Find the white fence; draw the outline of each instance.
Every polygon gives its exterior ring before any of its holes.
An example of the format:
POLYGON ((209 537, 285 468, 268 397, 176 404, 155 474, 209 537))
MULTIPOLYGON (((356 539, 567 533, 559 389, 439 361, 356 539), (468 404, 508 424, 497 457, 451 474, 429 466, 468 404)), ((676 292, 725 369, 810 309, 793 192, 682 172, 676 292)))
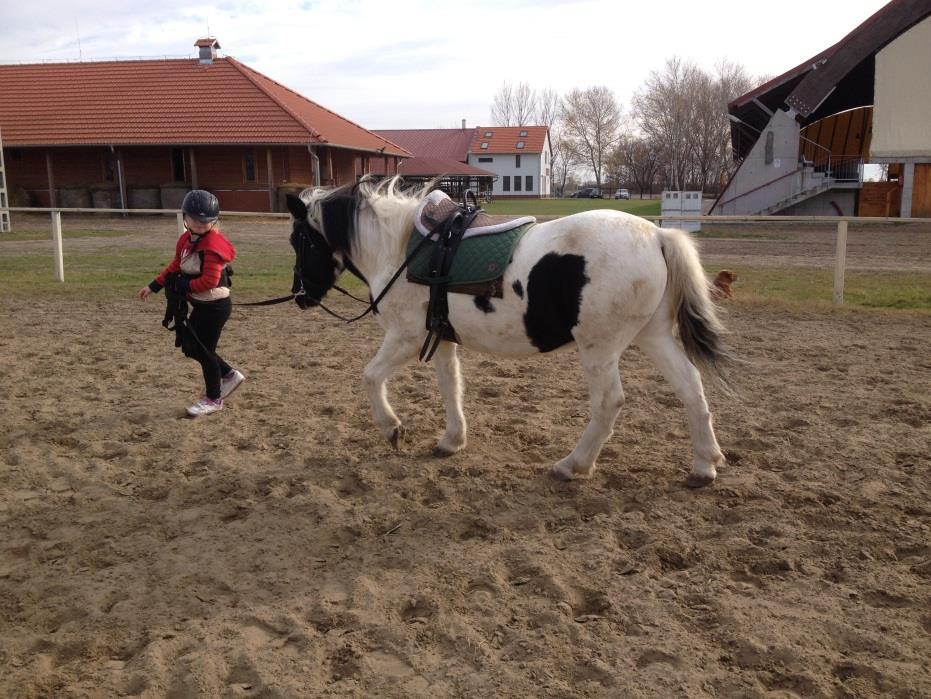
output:
MULTIPOLYGON (((815 223, 836 225, 833 298, 834 304, 844 304, 844 283, 846 264, 848 223, 866 224, 870 223, 891 224, 916 223, 931 224, 931 219, 913 218, 878 218, 807 216, 679 216, 661 215, 642 217, 660 224, 674 227, 682 221, 716 222, 722 223, 757 222, 815 223)), ((140 214, 176 217, 179 235, 184 232, 183 215, 177 211, 157 209, 104 209, 90 208, 61 209, 19 207, 8 209, 12 212, 35 213, 49 213, 51 218, 51 236, 53 243, 53 272, 55 280, 64 281, 64 262, 62 242, 62 214, 105 214, 127 217, 140 214)), ((289 214, 252 212, 223 212, 223 217, 267 218, 289 219, 289 214)))

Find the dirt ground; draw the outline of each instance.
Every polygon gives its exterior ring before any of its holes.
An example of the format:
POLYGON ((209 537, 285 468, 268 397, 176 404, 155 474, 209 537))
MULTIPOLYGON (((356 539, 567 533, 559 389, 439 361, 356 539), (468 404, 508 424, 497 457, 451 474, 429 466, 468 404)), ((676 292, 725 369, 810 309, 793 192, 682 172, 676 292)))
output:
MULTIPOLYGON (((714 486, 696 492, 683 487, 691 455, 683 412, 671 389, 635 348, 621 360, 627 402, 592 479, 560 484, 547 471, 576 443, 589 414, 575 352, 507 362, 462 350, 471 443, 463 453, 444 460, 429 455, 443 428, 442 408, 431 366, 411 366, 390 383, 391 400, 407 426, 407 440, 397 452, 375 430, 361 387, 361 371, 381 339, 370 319, 347 327, 316 311, 300 312, 293 305, 236 310, 221 345, 224 356, 249 377, 221 414, 192 421, 181 416, 200 388, 198 365, 169 350, 170 336, 159 328, 162 305, 126 301, 46 300, 30 305, 0 298, 0 693, 5 697, 445 697, 931 697, 931 318, 925 315, 842 310, 812 313, 734 301, 727 306, 730 341, 743 363, 730 370, 735 396, 706 387, 727 462, 714 486)), ((735 255, 734 243, 706 241, 709 257, 735 255)), ((928 245, 909 254, 909 264, 929 260, 928 245)), ((798 245, 799 260, 822 254, 798 245)), ((882 269, 885 252, 864 265, 882 269)))

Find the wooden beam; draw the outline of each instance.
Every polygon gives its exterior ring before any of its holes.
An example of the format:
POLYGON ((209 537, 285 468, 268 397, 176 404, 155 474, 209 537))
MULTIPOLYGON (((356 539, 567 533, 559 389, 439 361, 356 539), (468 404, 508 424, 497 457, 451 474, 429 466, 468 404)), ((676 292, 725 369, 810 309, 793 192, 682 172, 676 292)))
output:
POLYGON ((51 152, 48 148, 45 153, 49 194, 50 207, 54 209, 57 205, 57 198, 52 163, 51 152))
POLYGON ((269 203, 269 210, 271 213, 275 213, 277 209, 276 204, 277 200, 274 181, 273 162, 272 151, 270 147, 267 147, 266 153, 268 189, 269 203))
POLYGON ((196 160, 194 148, 192 147, 188 149, 190 165, 190 176, 192 189, 199 189, 198 177, 196 160))

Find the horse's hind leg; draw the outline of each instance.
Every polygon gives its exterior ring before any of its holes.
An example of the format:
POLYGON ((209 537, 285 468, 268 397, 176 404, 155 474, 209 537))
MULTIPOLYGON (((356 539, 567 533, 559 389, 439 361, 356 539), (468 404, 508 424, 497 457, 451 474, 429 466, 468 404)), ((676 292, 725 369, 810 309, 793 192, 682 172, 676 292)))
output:
POLYGON ((390 441, 393 447, 398 448, 403 434, 402 424, 388 402, 386 384, 387 380, 396 370, 415 357, 418 351, 416 338, 401 337, 389 332, 385 337, 379 350, 364 370, 363 380, 373 413, 373 419, 386 438, 390 441))
POLYGON ((701 487, 712 483, 716 477, 716 467, 724 463, 724 457, 717 442, 712 425, 711 415, 705 397, 700 373, 689 359, 682 347, 670 333, 660 331, 656 333, 646 332, 636 340, 639 347, 650 357, 667 380, 671 384, 686 410, 694 454, 691 472, 686 482, 689 487, 701 487))
POLYGON ((464 448, 467 441, 467 430, 466 421, 462 408, 462 382, 456 346, 454 343, 443 341, 434 356, 439 387, 444 403, 446 414, 446 431, 433 451, 434 455, 443 457, 452 455, 464 448))
POLYGON ((579 345, 579 353, 589 392, 592 413, 591 418, 579 442, 569 455, 555 464, 552 469, 553 476, 563 480, 568 480, 578 476, 590 475, 594 468, 596 460, 605 442, 612 433, 614 424, 624 401, 624 394, 620 380, 618 364, 621 353, 626 343, 620 349, 613 345, 610 349, 587 347, 581 339, 579 345))

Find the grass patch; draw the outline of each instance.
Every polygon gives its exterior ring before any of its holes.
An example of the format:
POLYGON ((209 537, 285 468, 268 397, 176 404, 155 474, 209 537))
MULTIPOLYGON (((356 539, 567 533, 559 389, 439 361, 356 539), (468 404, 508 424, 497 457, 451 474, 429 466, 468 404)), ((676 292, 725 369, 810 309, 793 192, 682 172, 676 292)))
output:
POLYGON ((660 200, 573 199, 521 199, 509 200, 503 199, 482 205, 489 214, 499 215, 564 216, 595 209, 610 209, 623 211, 640 216, 658 216, 660 212, 660 200))
MULTIPOLYGON (((52 240, 51 224, 43 228, 30 228, 16 229, 11 232, 0 234, 0 242, 13 241, 52 240)), ((118 237, 141 234, 138 232, 132 232, 124 230, 102 230, 82 229, 70 230, 63 227, 62 234, 62 239, 95 238, 118 237)))
MULTIPOLYGON (((747 268, 740 265, 715 265, 715 271, 722 266, 737 270, 739 279, 734 286, 736 298, 740 299, 788 302, 816 307, 833 305, 833 270, 797 267, 787 268, 747 268)), ((845 276, 844 306, 874 309, 897 309, 931 313, 931 273, 911 272, 870 272, 848 271, 845 276)))

